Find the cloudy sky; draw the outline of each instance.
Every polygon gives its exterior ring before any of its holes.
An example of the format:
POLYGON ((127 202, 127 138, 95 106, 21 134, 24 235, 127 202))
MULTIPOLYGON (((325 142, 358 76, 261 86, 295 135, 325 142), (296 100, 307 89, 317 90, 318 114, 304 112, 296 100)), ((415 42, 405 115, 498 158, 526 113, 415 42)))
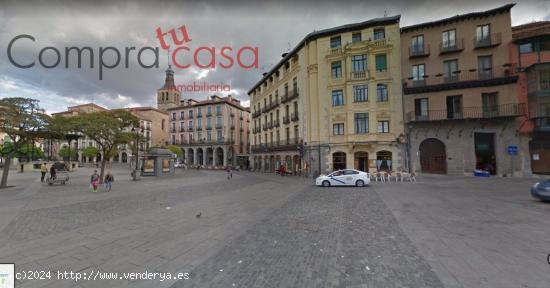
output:
MULTIPOLYGON (((295 45, 308 33, 312 31, 367 20, 372 18, 402 14, 401 26, 434 20, 459 14, 490 9, 511 2, 498 0, 490 1, 463 1, 429 0, 425 1, 365 0, 361 1, 323 0, 311 2, 282 0, 276 1, 92 1, 88 4, 75 1, 0 1, 0 98, 19 96, 39 99, 49 113, 65 110, 67 106, 93 102, 112 108, 131 106, 156 106, 156 90, 162 86, 167 62, 167 53, 160 49, 159 68, 147 69, 139 67, 135 50, 128 58, 129 69, 125 68, 124 48, 133 46, 139 49, 146 46, 160 47, 154 30, 159 27, 165 31, 185 25, 192 40, 189 45, 192 49, 202 46, 212 46, 220 49, 224 46, 231 46, 235 50, 244 46, 257 46, 259 50, 259 69, 243 69, 237 66, 227 69, 204 70, 193 67, 186 69, 175 69, 176 84, 203 83, 222 83, 232 85, 230 93, 248 105, 247 91, 260 79, 263 72, 267 71, 280 59, 281 55, 295 45), (121 64, 116 69, 105 69, 103 80, 99 80, 99 47, 115 46, 121 53, 121 64), (72 56, 69 68, 65 68, 64 49, 73 46, 79 47, 90 46, 94 52, 94 68, 90 68, 88 59, 84 57, 82 69, 76 68, 76 58, 72 56), (38 64, 38 55, 41 49, 48 46, 56 47, 61 53, 61 61, 56 68, 46 69, 38 64), (13 47, 13 58, 20 63, 36 62, 35 67, 24 69, 17 68, 8 61, 7 48, 10 41, 19 34, 32 35, 37 40, 20 39, 13 47)), ((540 20, 550 20, 550 6, 548 0, 517 0, 517 5, 512 10, 512 21, 514 25, 540 20)), ((205 93, 182 93, 183 98, 205 99, 205 93)), ((55 61, 53 51, 42 54, 47 65, 55 61)), ((151 53, 146 51, 143 55, 145 64, 152 63, 151 53)), ((106 62, 113 61, 112 54, 105 54, 106 62)))

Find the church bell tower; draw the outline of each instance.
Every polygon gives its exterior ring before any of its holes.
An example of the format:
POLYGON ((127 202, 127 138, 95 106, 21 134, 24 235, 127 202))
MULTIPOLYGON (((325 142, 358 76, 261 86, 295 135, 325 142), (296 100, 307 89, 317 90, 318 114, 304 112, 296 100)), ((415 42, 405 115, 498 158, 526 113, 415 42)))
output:
POLYGON ((178 91, 174 81, 174 72, 171 68, 171 64, 166 71, 165 83, 161 88, 157 90, 157 108, 161 110, 165 111, 169 108, 179 106, 180 102, 181 95, 180 91, 178 91))

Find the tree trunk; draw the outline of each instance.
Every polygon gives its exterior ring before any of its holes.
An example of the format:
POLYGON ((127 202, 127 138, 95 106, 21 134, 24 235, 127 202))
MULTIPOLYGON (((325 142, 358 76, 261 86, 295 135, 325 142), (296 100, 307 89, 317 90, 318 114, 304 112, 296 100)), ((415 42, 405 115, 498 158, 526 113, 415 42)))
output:
POLYGON ((105 167, 106 167, 106 162, 105 157, 102 157, 100 173, 100 183, 103 183, 105 167))
POLYGON ((9 156, 5 158, 3 169, 2 180, 1 178, 0 188, 4 188, 7 187, 7 183, 9 170, 11 162, 11 157, 9 156))

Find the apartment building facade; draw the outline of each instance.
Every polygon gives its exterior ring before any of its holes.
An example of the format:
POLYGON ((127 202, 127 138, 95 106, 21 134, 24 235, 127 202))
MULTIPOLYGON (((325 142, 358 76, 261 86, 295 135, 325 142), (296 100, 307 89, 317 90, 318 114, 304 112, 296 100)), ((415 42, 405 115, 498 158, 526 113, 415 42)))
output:
POLYGON ((248 142, 250 117, 248 108, 242 106, 239 100, 231 96, 221 97, 214 95, 208 99, 201 101, 191 99, 183 100, 179 105, 167 109, 170 118, 169 135, 169 144, 181 146, 183 154, 181 161, 191 166, 200 166, 208 168, 221 168, 229 166, 240 167, 246 170, 248 166, 249 146, 248 142))
POLYGON ((249 91, 253 116, 253 140, 252 159, 256 170, 273 171, 284 164, 288 171, 318 174, 338 169, 353 168, 361 170, 395 170, 402 167, 404 135, 403 131, 401 86, 399 16, 392 16, 332 28, 309 33, 291 52, 283 54, 283 59, 272 69, 249 91))
POLYGON ((521 101, 527 103, 528 112, 524 117, 518 118, 518 122, 519 130, 522 136, 530 138, 529 145, 529 152, 532 172, 538 174, 550 174, 550 21, 541 21, 512 27, 514 45, 511 46, 511 51, 510 55, 514 62, 518 63, 519 78, 518 83, 518 95, 521 101))
POLYGON ((512 43, 512 36, 510 11, 514 4, 510 4, 486 11, 466 14, 431 22, 401 28, 403 85, 405 117, 410 161, 412 170, 428 173, 455 174, 471 173, 475 169, 489 170, 491 174, 511 175, 513 166, 516 174, 530 174, 530 167, 528 149, 528 139, 519 135, 516 120, 527 113, 525 103, 520 102, 517 96, 517 64, 512 62, 509 56, 509 50, 512 43), (518 147, 519 155, 513 157, 508 154, 509 146, 518 147))

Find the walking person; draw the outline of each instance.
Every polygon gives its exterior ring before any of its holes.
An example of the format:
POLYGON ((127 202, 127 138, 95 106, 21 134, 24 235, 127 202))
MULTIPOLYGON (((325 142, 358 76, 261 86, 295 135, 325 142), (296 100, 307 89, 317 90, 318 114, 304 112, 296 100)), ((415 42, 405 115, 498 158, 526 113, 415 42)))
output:
POLYGON ((91 179, 91 185, 90 183, 92 190, 93 188, 93 192, 97 192, 98 184, 99 184, 99 180, 100 176, 98 175, 97 170, 94 170, 94 172, 91 176, 90 181, 91 179))
POLYGON ((110 170, 105 177, 104 182, 105 189, 108 191, 111 191, 112 187, 112 182, 114 182, 114 177, 111 173, 110 170))
POLYGON ((53 164, 50 168, 50 178, 51 180, 55 180, 56 178, 56 170, 54 165, 53 164))
POLYGON ((46 174, 47 174, 48 170, 47 165, 46 167, 46 163, 43 163, 40 168, 41 172, 41 182, 44 182, 46 174))
POLYGON ((232 179, 232 170, 231 166, 228 166, 227 171, 227 178, 228 180, 232 179))

